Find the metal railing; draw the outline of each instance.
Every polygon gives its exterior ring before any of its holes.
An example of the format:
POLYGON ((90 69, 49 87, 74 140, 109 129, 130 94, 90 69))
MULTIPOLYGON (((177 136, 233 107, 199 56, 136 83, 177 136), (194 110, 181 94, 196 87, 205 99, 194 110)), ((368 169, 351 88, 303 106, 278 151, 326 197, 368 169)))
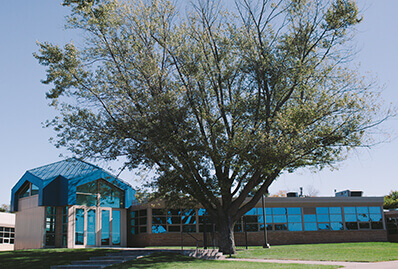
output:
POLYGON ((196 241, 196 252, 197 252, 199 248, 199 244, 200 240, 199 240, 189 232, 186 232, 182 231, 181 234, 181 252, 183 251, 184 241, 183 242, 184 233, 188 235, 196 241))

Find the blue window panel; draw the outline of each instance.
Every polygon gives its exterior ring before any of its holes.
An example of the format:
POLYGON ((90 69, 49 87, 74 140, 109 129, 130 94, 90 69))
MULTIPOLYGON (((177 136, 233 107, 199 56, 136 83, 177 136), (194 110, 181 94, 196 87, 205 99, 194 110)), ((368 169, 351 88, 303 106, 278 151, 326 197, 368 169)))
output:
POLYGON ((83 245, 84 243, 84 209, 76 209, 75 218, 75 244, 78 245, 83 245))
POLYGON ((369 221, 369 214, 365 213, 358 213, 358 217, 357 215, 359 221, 369 221))
POLYGON ((345 221, 348 222, 356 222, 357 220, 357 216, 353 214, 345 214, 345 221))
POLYGON ((96 216, 96 211, 92 209, 89 209, 87 215, 87 245, 94 245, 96 244, 95 240, 95 236, 96 216))
POLYGON ((101 226, 101 245, 110 245, 110 211, 108 210, 102 210, 101 215, 102 219, 101 226))
POLYGON ((182 211, 182 215, 188 216, 195 215, 195 210, 193 209, 186 209, 182 211))
POLYGON ((344 226, 342 222, 333 222, 329 223, 331 224, 331 230, 344 230, 344 226))
POLYGON ((316 222, 316 215, 314 214, 305 214, 304 217, 304 222, 316 222))
POLYGON ((357 207, 357 213, 360 214, 368 214, 369 212, 368 207, 357 207))
POLYGON ((330 215, 330 221, 333 222, 342 222, 342 215, 330 215))
POLYGON ((381 213, 381 208, 379 207, 369 207, 369 213, 373 214, 380 213, 381 213))
POLYGON ((297 215, 301 215, 301 208, 297 207, 289 207, 291 208, 287 208, 287 212, 288 214, 297 215))
MULTIPOLYGON (((266 215, 266 223, 272 223, 272 216, 270 215, 266 215)), ((260 214, 258 217, 258 222, 260 223, 264 223, 263 218, 262 214, 261 216, 260 214)))
POLYGON ((329 215, 317 215, 317 221, 320 222, 329 222, 329 215))
POLYGON ((121 212, 119 211, 113 211, 112 214, 112 244, 115 245, 120 245, 121 243, 121 212))
POLYGON ((329 214, 329 208, 327 207, 317 207, 316 209, 316 213, 319 214, 329 214))
POLYGON ((287 225, 285 224, 275 224, 275 231, 280 231, 287 230, 287 225))
POLYGON ((287 216, 285 215, 274 215, 273 218, 273 222, 276 223, 286 223, 287 221, 287 216))
POLYGON ((289 223, 288 226, 289 231, 302 231, 302 223, 300 222, 298 223, 289 223))
POLYGON ((257 208, 253 208, 246 213, 244 214, 247 215, 257 215, 257 208))
POLYGON ((321 230, 330 230, 330 224, 328 223, 318 223, 318 229, 321 230))
POLYGON ((342 207, 329 207, 330 214, 340 214, 342 213, 341 208, 342 207))
POLYGON ((356 212, 355 207, 344 207, 344 213, 347 214, 355 214, 356 212))
MULTIPOLYGON (((268 215, 272 215, 272 209, 270 208, 265 208, 265 214, 268 215)), ((261 213, 262 215, 262 210, 261 213)))
POLYGON ((287 211, 286 213, 286 208, 273 208, 272 211, 273 209, 273 214, 276 215, 286 215, 287 211))
POLYGON ((301 215, 288 215, 288 221, 291 222, 302 222, 301 215))
POLYGON ((373 221, 382 221, 382 215, 379 213, 375 214, 370 214, 370 219, 373 221))
POLYGON ((206 210, 202 208, 201 208, 199 209, 198 210, 198 214, 199 216, 206 215, 206 210))
POLYGON ((307 231, 317 231, 317 223, 304 223, 304 230, 307 231))
POLYGON ((164 233, 168 232, 166 230, 166 226, 164 225, 165 226, 161 225, 152 225, 152 233, 156 234, 159 233, 164 233))

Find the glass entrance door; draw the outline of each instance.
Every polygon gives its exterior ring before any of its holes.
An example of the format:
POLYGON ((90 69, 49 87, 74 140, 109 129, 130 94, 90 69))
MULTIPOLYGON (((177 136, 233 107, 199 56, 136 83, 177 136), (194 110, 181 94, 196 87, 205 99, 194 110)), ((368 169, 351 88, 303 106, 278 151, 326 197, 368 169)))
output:
POLYGON ((74 243, 75 247, 98 246, 121 246, 121 210, 117 209, 100 207, 89 207, 77 206, 75 209, 75 236, 74 243))

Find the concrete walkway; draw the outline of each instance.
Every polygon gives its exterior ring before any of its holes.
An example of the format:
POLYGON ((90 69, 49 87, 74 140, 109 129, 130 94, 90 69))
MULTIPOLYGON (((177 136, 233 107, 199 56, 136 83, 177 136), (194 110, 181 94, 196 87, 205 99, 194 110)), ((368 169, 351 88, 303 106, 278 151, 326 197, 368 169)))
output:
POLYGON ((326 265, 344 266, 342 268, 348 268, 352 269, 352 268, 375 269, 398 269, 398 261, 378 262, 351 262, 329 261, 314 261, 292 260, 287 260, 265 259, 245 259, 227 258, 226 261, 230 260, 231 261, 248 261, 253 262, 276 263, 280 263, 287 264, 291 263, 300 264, 326 265))

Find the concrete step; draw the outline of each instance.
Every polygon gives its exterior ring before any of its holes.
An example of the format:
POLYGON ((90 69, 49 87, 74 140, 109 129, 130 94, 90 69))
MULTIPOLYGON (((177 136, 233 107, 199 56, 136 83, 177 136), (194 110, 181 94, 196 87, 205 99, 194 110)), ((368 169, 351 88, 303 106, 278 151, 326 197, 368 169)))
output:
POLYGON ((51 266, 51 269, 102 269, 109 265, 54 265, 56 266, 51 266))
POLYGON ((132 255, 128 256, 128 255, 119 256, 113 255, 115 256, 108 256, 94 257, 90 257, 90 260, 123 260, 125 261, 138 258, 138 257, 142 257, 142 255, 132 255))
POLYGON ((91 260, 75 261, 71 261, 72 265, 109 265, 107 266, 114 264, 121 263, 124 261, 119 259, 118 260, 112 259, 114 260, 91 260))

